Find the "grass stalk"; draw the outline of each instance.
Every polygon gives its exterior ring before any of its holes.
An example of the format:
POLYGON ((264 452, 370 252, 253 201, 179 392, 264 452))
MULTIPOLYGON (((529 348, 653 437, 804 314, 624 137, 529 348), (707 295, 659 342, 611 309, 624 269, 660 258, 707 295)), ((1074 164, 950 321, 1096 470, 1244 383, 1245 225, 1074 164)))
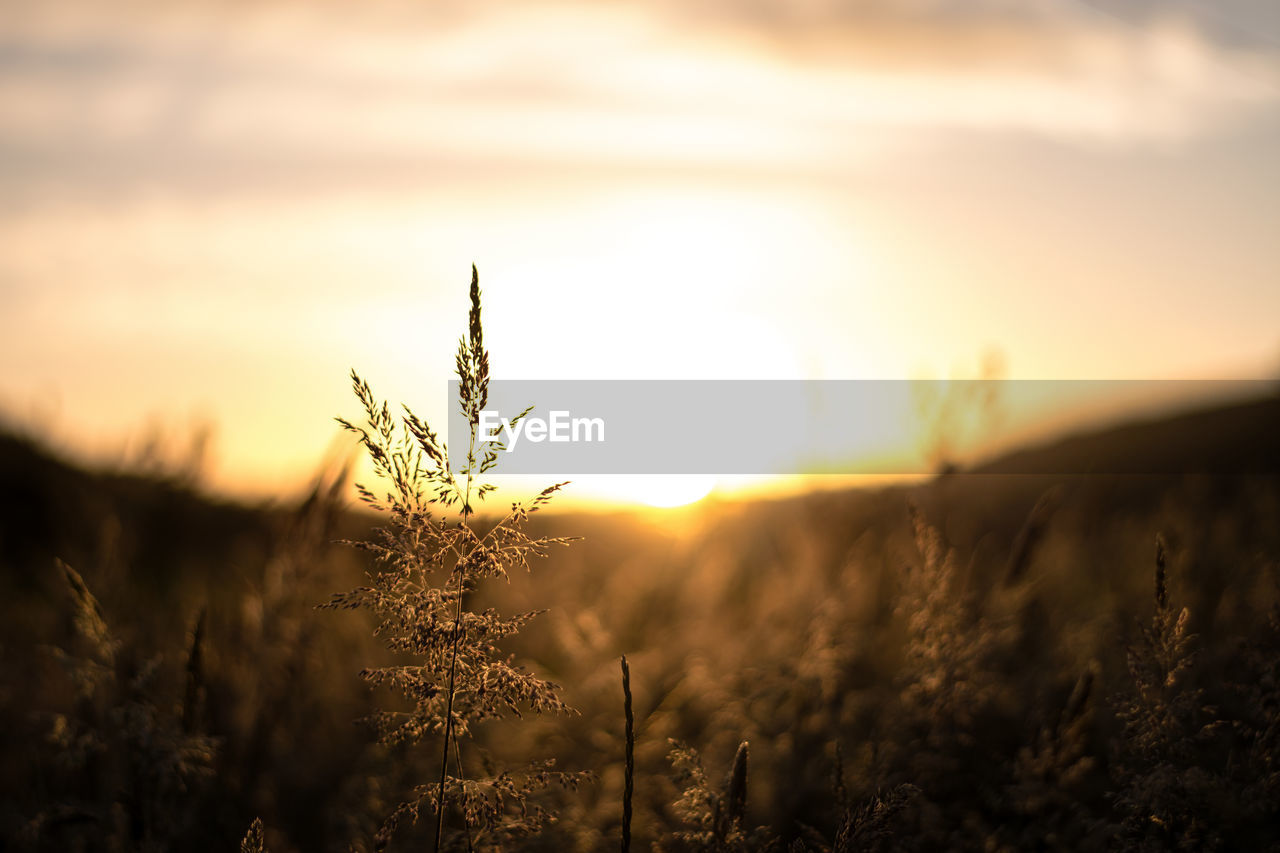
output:
POLYGON ((621 853, 629 853, 631 838, 632 802, 634 787, 634 720, 632 695, 630 685, 630 674, 628 662, 624 654, 621 659, 622 683, 624 698, 625 728, 625 772, 623 806, 623 815, 621 835, 621 853))
MULTIPOLYGON (((472 549, 467 547, 454 568, 458 584, 448 682, 447 704, 437 807, 437 814, 434 850, 438 853, 441 849, 446 800, 445 793, 449 747, 453 731, 453 708, 455 692, 458 649, 462 631, 461 619, 464 588, 463 564, 472 549)), ((471 510, 470 501, 477 426, 475 418, 471 416, 468 456, 468 473, 462 511, 461 525, 468 529, 471 510)), ((461 765, 459 756, 459 778, 461 782, 461 765)))

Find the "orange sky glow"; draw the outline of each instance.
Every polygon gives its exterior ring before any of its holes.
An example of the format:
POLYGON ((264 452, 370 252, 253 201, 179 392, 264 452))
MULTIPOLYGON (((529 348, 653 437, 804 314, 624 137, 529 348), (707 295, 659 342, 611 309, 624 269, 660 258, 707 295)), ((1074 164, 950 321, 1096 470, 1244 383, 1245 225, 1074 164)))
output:
MULTIPOLYGON (((1280 366, 1280 251, 1280 13, 1260 2, 997 0, 835 0, 390 3, 86 2, 0 3, 0 416, 84 458, 126 457, 151 428, 181 441, 201 424, 210 428, 209 487, 252 498, 293 495, 325 459, 344 454, 332 417, 356 415, 346 375, 355 366, 377 392, 442 423, 453 350, 464 327, 470 264, 479 265, 495 376, 502 378, 895 378, 975 376, 993 351, 1013 378, 1247 378, 1273 375, 1280 366)), ((585 495, 671 504, 717 483, 587 483, 585 495)))

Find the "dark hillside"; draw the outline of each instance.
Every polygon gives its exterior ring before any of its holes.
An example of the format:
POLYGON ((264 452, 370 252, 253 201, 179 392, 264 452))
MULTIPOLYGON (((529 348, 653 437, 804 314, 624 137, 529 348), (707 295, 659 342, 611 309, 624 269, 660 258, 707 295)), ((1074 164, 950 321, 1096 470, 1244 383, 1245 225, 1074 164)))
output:
MULTIPOLYGON (((856 814, 880 814, 864 849, 1265 849, 1278 842, 1274 767, 1280 622, 1268 623, 1280 594, 1280 493, 1273 398, 1082 434, 917 485, 749 501, 713 501, 670 513, 540 513, 532 532, 584 537, 483 595, 503 613, 546 608, 509 649, 535 672, 558 683, 580 717, 533 717, 515 738, 501 727, 477 730, 475 747, 500 764, 553 754, 563 769, 595 771, 597 783, 544 800, 561 818, 527 849, 592 851, 616 846, 622 785, 618 655, 630 659, 637 725, 635 831, 638 846, 690 850, 674 833, 692 831, 668 753, 673 738, 697 750, 714 789, 744 740, 751 743, 747 825, 766 827, 731 849, 763 850, 769 837, 823 851, 856 814), (1162 535, 1163 610, 1156 606, 1154 541, 1162 535), (1166 663, 1180 674, 1157 690, 1144 680, 1166 663), (1142 652, 1143 625, 1165 651, 1142 652)), ((0 471, 6 505, 0 515, 0 847, 19 850, 134 849, 233 850, 254 816, 263 818, 271 851, 372 849, 371 832, 408 790, 439 772, 428 753, 380 748, 357 719, 397 701, 360 680, 359 670, 389 661, 364 611, 316 611, 331 594, 361 583, 364 556, 334 540, 365 537, 374 521, 341 500, 341 479, 324 477, 299 505, 244 506, 217 500, 177 481, 77 469, 22 439, 0 438, 0 471), (96 611, 107 634, 86 640, 84 615, 96 611), (66 560, 98 604, 87 603, 57 559, 66 560)), ((402 844, 427 843, 407 830, 402 844)))

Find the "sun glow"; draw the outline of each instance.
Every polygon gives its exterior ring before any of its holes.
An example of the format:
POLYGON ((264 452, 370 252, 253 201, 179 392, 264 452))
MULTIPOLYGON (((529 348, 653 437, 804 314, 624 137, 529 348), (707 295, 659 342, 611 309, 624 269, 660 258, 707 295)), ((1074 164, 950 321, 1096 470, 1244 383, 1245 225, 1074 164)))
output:
POLYGON ((631 187, 611 198, 589 195, 561 201, 547 227, 502 227, 474 247, 490 294, 501 295, 490 315, 493 340, 507 342, 494 358, 507 351, 520 353, 520 378, 725 379, 805 378, 804 348, 774 307, 780 281, 823 281, 828 273, 813 261, 840 245, 841 267, 854 277, 868 273, 846 231, 837 232, 820 203, 805 193, 776 193, 703 187, 663 187, 661 191, 631 187), (532 330, 526 318, 540 314, 549 317, 542 327, 532 330))
POLYGON ((631 502, 643 504, 655 508, 670 508, 688 505, 701 500, 711 493, 717 483, 714 477, 698 475, 638 475, 618 479, 618 485, 621 497, 631 502))
POLYGON ((599 508, 626 507, 674 508, 693 504, 705 498, 719 487, 718 479, 711 475, 671 475, 648 474, 644 475, 585 475, 570 478, 570 485, 564 492, 563 506, 586 506, 599 508))

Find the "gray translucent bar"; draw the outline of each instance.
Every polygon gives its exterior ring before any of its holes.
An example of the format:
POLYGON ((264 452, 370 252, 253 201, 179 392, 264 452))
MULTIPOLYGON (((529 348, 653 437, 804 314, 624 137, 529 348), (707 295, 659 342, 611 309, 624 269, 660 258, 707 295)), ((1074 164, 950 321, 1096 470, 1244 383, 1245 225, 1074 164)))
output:
MULTIPOLYGON (((1164 474, 1197 473, 1272 474, 1280 472, 1280 400, 1275 383, 1263 381, 1069 380, 528 380, 491 381, 486 423, 497 424, 535 406, 524 422, 492 431, 507 449, 498 449, 497 473, 560 476, 599 474, 803 475, 810 474, 928 475, 957 462, 964 471, 1017 474, 1164 474)), ((461 460, 471 431, 458 408, 456 380, 449 383, 450 412, 447 437, 454 459, 461 460)))

